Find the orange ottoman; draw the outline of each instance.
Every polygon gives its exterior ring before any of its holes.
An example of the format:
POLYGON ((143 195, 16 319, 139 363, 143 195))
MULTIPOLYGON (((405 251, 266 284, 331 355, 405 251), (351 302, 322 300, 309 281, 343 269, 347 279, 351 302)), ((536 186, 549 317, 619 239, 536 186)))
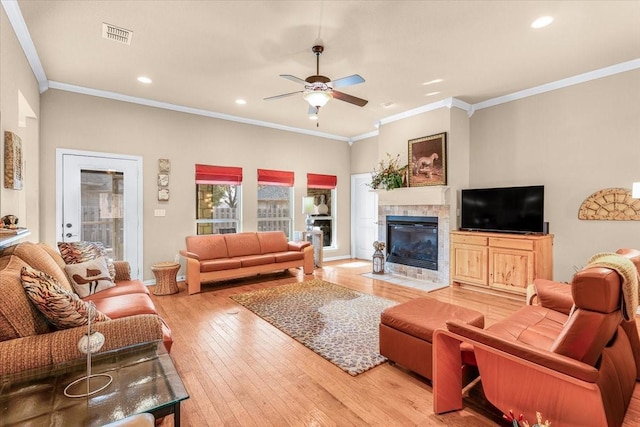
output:
MULTIPOLYGON (((418 298, 387 308, 381 313, 381 322, 379 328, 379 339, 380 353, 392 362, 399 364, 428 379, 432 379, 432 338, 434 330, 438 328, 446 328, 446 321, 455 319, 480 328, 484 328, 484 315, 480 312, 429 298, 418 298)), ((463 361, 469 359, 463 355, 463 361)), ((471 347, 466 351, 472 351, 471 347)))

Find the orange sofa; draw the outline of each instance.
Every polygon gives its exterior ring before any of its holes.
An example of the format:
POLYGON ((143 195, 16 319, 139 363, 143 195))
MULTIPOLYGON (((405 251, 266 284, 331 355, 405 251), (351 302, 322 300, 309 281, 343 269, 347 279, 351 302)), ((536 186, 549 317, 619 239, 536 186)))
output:
POLYGON ((201 292, 201 283, 206 282, 236 278, 292 268, 302 267, 305 274, 312 274, 314 265, 313 256, 313 246, 308 242, 288 242, 285 233, 280 230, 270 232, 251 232, 228 234, 199 235, 186 237, 186 250, 180 250, 181 255, 186 259, 186 279, 189 294, 201 292))
MULTIPOLYGON (((24 242, 0 250, 0 376, 36 368, 51 368, 61 363, 86 356, 78 350, 78 341, 87 331, 86 326, 59 329, 50 324, 45 317, 30 301, 21 282, 21 268, 29 266, 54 278, 62 288, 74 293, 64 268, 65 262, 55 248, 41 243, 24 242)), ((146 286, 139 281, 130 279, 129 264, 124 261, 115 261, 116 271, 115 285, 82 299, 86 301, 93 301, 97 309, 108 316, 111 320, 93 323, 91 328, 105 335, 105 343, 99 352, 112 350, 126 346, 149 341, 163 340, 165 346, 169 351, 173 342, 170 329, 160 317, 150 297, 146 286)))
POLYGON ((640 375, 640 340, 635 320, 635 309, 625 303, 625 283, 636 282, 640 263, 640 252, 635 250, 619 250, 622 259, 614 258, 626 267, 622 275, 619 268, 609 268, 592 264, 576 273, 569 285, 536 279, 535 284, 539 305, 527 305, 509 317, 486 328, 482 329, 456 321, 447 321, 447 329, 436 330, 434 334, 434 413, 442 413, 462 408, 460 361, 460 344, 464 343, 472 345, 486 399, 506 414, 511 410, 529 420, 535 420, 537 411, 556 426, 621 426, 637 380, 640 375))

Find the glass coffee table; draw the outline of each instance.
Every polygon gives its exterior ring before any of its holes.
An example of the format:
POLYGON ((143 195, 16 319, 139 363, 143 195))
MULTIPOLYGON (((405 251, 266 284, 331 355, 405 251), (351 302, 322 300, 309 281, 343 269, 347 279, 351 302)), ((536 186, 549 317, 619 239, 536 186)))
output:
POLYGON ((170 357, 161 341, 136 345, 92 356, 92 374, 108 373, 114 381, 104 390, 88 397, 72 398, 64 396, 64 390, 67 385, 86 374, 86 359, 81 359, 48 369, 39 369, 3 377, 0 381, 0 426, 100 426, 136 414, 146 412, 153 414, 156 419, 174 413, 174 426, 180 426, 180 403, 189 397, 170 357))

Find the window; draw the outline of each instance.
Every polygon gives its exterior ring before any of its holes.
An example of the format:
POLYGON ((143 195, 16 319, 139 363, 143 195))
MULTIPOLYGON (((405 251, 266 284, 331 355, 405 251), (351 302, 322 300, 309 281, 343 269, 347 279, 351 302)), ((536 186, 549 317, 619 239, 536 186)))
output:
POLYGON ((202 165, 196 164, 196 216, 197 234, 215 234, 234 233, 240 231, 241 195, 242 168, 202 165))
POLYGON ((289 239, 291 235, 292 225, 292 220, 291 213, 294 176, 293 172, 258 169, 258 190, 257 211, 258 231, 284 231, 289 239))
POLYGON ((332 175, 327 175, 313 174, 309 173, 307 176, 307 195, 315 198, 314 204, 316 213, 312 216, 314 219, 314 227, 319 227, 323 233, 323 247, 334 246, 335 226, 334 216, 335 212, 334 204, 337 181, 337 177, 332 175))

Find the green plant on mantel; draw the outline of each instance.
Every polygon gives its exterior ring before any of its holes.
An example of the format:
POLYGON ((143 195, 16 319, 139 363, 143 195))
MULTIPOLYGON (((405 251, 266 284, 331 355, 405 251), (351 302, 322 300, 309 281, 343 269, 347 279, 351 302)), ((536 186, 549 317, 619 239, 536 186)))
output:
POLYGON ((373 189, 379 189, 390 190, 404 186, 405 178, 407 169, 407 165, 399 166, 399 154, 392 158, 390 154, 386 153, 387 161, 385 165, 385 160, 381 160, 378 166, 372 173, 372 177, 369 186, 373 189))

